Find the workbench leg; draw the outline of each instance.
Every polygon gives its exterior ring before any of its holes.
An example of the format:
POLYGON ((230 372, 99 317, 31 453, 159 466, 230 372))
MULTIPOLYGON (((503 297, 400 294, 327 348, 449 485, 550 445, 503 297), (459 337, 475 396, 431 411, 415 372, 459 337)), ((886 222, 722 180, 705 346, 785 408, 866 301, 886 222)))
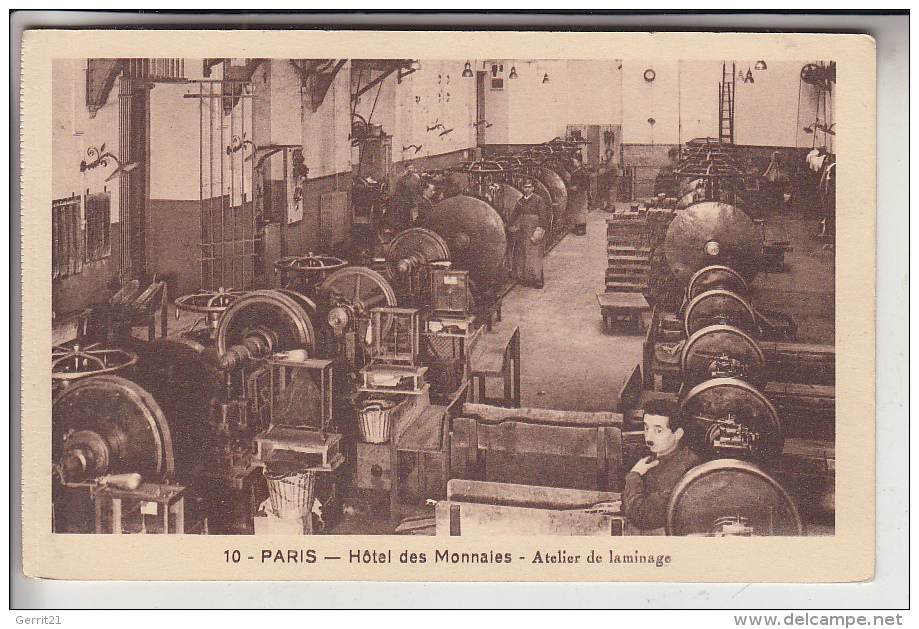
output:
POLYGON ((184 534, 184 497, 182 497, 174 504, 175 526, 175 533, 179 535, 184 534))
POLYGON ((513 360, 512 358, 514 373, 514 408, 521 408, 521 345, 519 327, 513 338, 513 360))
POLYGON ((164 299, 161 305, 160 315, 161 331, 161 337, 165 338, 168 334, 168 301, 165 297, 165 287, 164 290, 164 299))
POLYGON ((461 516, 460 505, 455 503, 449 505, 449 524, 450 536, 461 536, 461 516))
POLYGON ((122 502, 120 498, 112 498, 112 534, 122 534, 122 502))
POLYGON ((512 391, 513 367, 511 356, 513 350, 510 346, 505 354, 502 367, 503 385, 503 400, 502 405, 505 405, 509 407, 514 407, 514 396, 512 391))
POLYGON ((390 500, 390 519, 398 523, 399 517, 399 508, 398 503, 399 495, 399 469, 398 452, 396 446, 394 434, 391 433, 390 440, 390 500))
POLYGON ((101 498, 97 497, 94 499, 95 517, 95 532, 99 534, 103 533, 102 514, 102 509, 101 498))

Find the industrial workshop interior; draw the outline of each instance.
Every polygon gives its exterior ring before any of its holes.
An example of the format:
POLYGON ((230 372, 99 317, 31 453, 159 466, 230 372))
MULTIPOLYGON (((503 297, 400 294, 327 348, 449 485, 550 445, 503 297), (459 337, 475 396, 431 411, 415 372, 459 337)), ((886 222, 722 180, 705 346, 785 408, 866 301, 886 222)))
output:
POLYGON ((52 189, 52 530, 60 533, 262 535, 564 535, 823 536, 835 533, 835 62, 826 60, 458 59, 83 59, 54 59, 52 189))

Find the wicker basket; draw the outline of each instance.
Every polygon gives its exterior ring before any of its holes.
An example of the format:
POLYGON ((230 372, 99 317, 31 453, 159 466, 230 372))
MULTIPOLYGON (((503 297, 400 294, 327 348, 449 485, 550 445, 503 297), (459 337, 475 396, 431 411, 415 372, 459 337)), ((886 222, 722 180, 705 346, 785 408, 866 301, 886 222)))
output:
POLYGON ((363 403, 359 410, 359 424, 361 437, 364 442, 378 444, 387 442, 390 438, 391 416, 395 403, 388 400, 371 399, 363 403))
POLYGON ((271 508, 276 517, 285 518, 302 517, 307 516, 311 513, 315 495, 316 471, 299 471, 276 473, 266 471, 265 476, 268 485, 271 508))

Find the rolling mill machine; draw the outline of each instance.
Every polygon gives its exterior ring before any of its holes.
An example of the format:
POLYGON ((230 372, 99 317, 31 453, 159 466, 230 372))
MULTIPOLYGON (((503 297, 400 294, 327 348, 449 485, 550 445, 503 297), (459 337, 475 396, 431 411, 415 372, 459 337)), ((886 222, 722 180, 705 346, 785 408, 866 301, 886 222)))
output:
POLYGON ((785 505, 804 505, 806 518, 814 522, 833 518, 835 413, 835 347, 796 342, 795 322, 787 315, 754 306, 756 291, 751 281, 766 266, 761 227, 740 210, 723 202, 705 201, 674 212, 661 245, 671 278, 668 286, 682 286, 681 294, 656 299, 644 345, 642 365, 636 368, 620 394, 620 408, 627 418, 640 415, 640 407, 649 399, 670 397, 690 420, 693 449, 710 462, 697 481, 708 486, 706 501, 696 503, 696 513, 668 523, 674 531, 696 530, 709 515, 724 509, 723 529, 749 533, 762 524, 762 511, 754 508, 755 499, 748 500, 750 510, 737 506, 731 514, 727 500, 711 500, 719 483, 748 490, 748 482, 761 486, 766 493, 785 505))
MULTIPOLYGON (((177 298, 175 308, 198 316, 198 321, 183 334, 144 341, 123 333, 102 346, 84 339, 56 346, 53 353, 54 492, 55 529, 64 532, 179 532, 250 533, 266 526, 259 509, 278 521, 295 514, 305 528, 333 524, 352 474, 359 488, 398 497, 398 474, 407 477, 426 446, 439 451, 446 405, 465 391, 475 347, 485 332, 473 298, 474 276, 486 281, 497 275, 505 253, 503 225, 490 206, 460 209, 457 217, 449 205, 429 219, 455 242, 464 268, 453 268, 450 246, 435 230, 419 226, 398 233, 386 244, 378 271, 325 255, 292 256, 276 262, 282 286, 276 289, 203 291, 177 298), (423 433, 421 451, 413 450, 412 431, 423 433)), ((438 492, 420 481, 420 498, 438 492)))
POLYGON ((581 412, 526 408, 506 408, 470 403, 463 404, 451 422, 451 476, 446 499, 436 505, 435 534, 460 535, 464 533, 614 535, 635 533, 621 511, 620 497, 625 475, 646 452, 642 428, 644 402, 660 397, 676 403, 688 419, 687 439, 704 463, 689 471, 674 488, 667 511, 667 531, 674 535, 802 535, 804 523, 831 522, 834 506, 834 348, 795 342, 795 325, 789 316, 754 307, 752 280, 763 267, 762 236, 756 224, 738 209, 720 202, 704 202, 675 213, 665 231, 666 261, 683 291, 672 300, 656 302, 644 346, 644 363, 636 368, 620 393, 619 412, 581 412))

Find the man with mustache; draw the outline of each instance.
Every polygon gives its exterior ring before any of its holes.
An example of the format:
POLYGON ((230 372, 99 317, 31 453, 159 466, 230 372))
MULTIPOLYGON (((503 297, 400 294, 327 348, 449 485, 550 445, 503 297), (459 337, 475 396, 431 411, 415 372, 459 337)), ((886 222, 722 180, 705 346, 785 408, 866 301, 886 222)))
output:
POLYGON ((667 505, 674 488, 686 472, 700 463, 698 458, 681 440, 684 436, 683 419, 676 401, 652 400, 645 404, 644 427, 644 439, 653 455, 640 459, 626 477, 622 496, 622 510, 633 525, 648 535, 664 535, 667 505))

